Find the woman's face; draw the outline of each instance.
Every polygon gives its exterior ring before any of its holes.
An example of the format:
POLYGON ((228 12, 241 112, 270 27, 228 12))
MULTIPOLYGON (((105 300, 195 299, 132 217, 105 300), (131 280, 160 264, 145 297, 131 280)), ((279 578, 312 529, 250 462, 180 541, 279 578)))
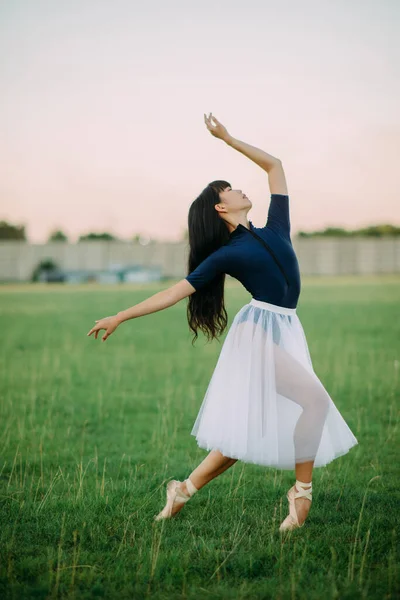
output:
POLYGON ((227 187, 225 190, 219 193, 221 204, 225 205, 226 211, 229 212, 236 212, 239 210, 248 209, 252 207, 252 202, 248 198, 242 191, 241 189, 232 189, 231 187, 227 187))

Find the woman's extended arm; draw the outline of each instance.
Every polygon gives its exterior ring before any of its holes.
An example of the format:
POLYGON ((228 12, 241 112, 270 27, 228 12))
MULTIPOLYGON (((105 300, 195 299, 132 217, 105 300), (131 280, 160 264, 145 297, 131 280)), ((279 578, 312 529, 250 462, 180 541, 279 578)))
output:
POLYGON ((116 315, 119 323, 135 318, 156 312, 172 306, 195 291, 192 285, 185 279, 183 279, 176 284, 165 290, 160 291, 132 307, 120 312, 116 315))
POLYGON ((281 162, 279 159, 256 147, 235 138, 230 135, 226 142, 227 144, 247 157, 254 162, 263 169, 268 172, 275 166, 281 162))
POLYGON ((262 168, 268 173, 268 180, 271 194, 289 195, 284 171, 281 160, 256 147, 234 138, 230 136, 226 141, 227 144, 243 154, 262 168))
POLYGON ((101 337, 104 342, 115 330, 121 323, 127 320, 153 313, 167 308, 175 304, 182 299, 197 291, 185 278, 169 288, 156 293, 145 300, 125 310, 119 312, 115 315, 104 318, 96 321, 96 325, 88 332, 88 336, 95 332, 95 339, 97 339, 100 330, 105 329, 105 334, 101 337))
POLYGON ((230 135, 224 126, 210 113, 209 117, 204 116, 207 127, 212 135, 223 140, 227 144, 247 157, 268 173, 269 186, 272 194, 280 194, 287 195, 288 193, 285 176, 281 160, 256 147, 237 139, 230 135), (216 125, 212 125, 211 118, 215 121, 216 125))

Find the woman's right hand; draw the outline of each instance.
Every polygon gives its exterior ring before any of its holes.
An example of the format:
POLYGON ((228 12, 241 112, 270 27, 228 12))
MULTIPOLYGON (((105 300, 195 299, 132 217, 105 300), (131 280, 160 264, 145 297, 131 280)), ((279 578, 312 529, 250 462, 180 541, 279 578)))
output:
POLYGON ((95 321, 96 323, 88 333, 87 335, 89 336, 95 333, 95 339, 97 339, 100 330, 105 329, 105 333, 102 337, 102 341, 106 341, 106 340, 117 328, 120 323, 116 314, 112 316, 103 318, 95 321))
POLYGON ((226 142, 228 142, 231 137, 226 128, 214 117, 210 111, 208 118, 204 112, 204 119, 207 127, 210 132, 213 136, 226 142), (215 126, 212 122, 213 119, 216 124, 215 126))

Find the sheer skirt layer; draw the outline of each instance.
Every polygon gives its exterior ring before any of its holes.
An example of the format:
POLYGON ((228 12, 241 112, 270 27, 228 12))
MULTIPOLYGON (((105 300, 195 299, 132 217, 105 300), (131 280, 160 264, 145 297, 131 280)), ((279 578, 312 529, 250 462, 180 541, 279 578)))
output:
POLYGON ((225 455, 246 462, 286 469, 294 469, 296 463, 314 460, 314 467, 323 466, 345 453, 358 442, 314 371, 304 331, 295 309, 289 309, 253 299, 248 304, 244 305, 235 316, 225 339, 217 362, 191 433, 195 436, 199 446, 208 450, 217 449, 225 455))

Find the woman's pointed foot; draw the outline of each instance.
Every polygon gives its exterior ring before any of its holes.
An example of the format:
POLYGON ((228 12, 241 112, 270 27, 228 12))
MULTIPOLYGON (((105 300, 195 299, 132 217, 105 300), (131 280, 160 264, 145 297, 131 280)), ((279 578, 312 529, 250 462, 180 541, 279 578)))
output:
POLYGON ((304 483, 296 479, 296 484, 288 491, 287 496, 289 503, 289 513, 281 524, 279 528, 280 531, 289 531, 303 526, 311 506, 312 498, 312 486, 311 482, 304 483))
POLYGON ((170 481, 167 485, 167 501, 162 511, 154 517, 155 521, 170 518, 179 512, 183 506, 192 496, 197 490, 189 478, 183 482, 176 480, 170 481))

